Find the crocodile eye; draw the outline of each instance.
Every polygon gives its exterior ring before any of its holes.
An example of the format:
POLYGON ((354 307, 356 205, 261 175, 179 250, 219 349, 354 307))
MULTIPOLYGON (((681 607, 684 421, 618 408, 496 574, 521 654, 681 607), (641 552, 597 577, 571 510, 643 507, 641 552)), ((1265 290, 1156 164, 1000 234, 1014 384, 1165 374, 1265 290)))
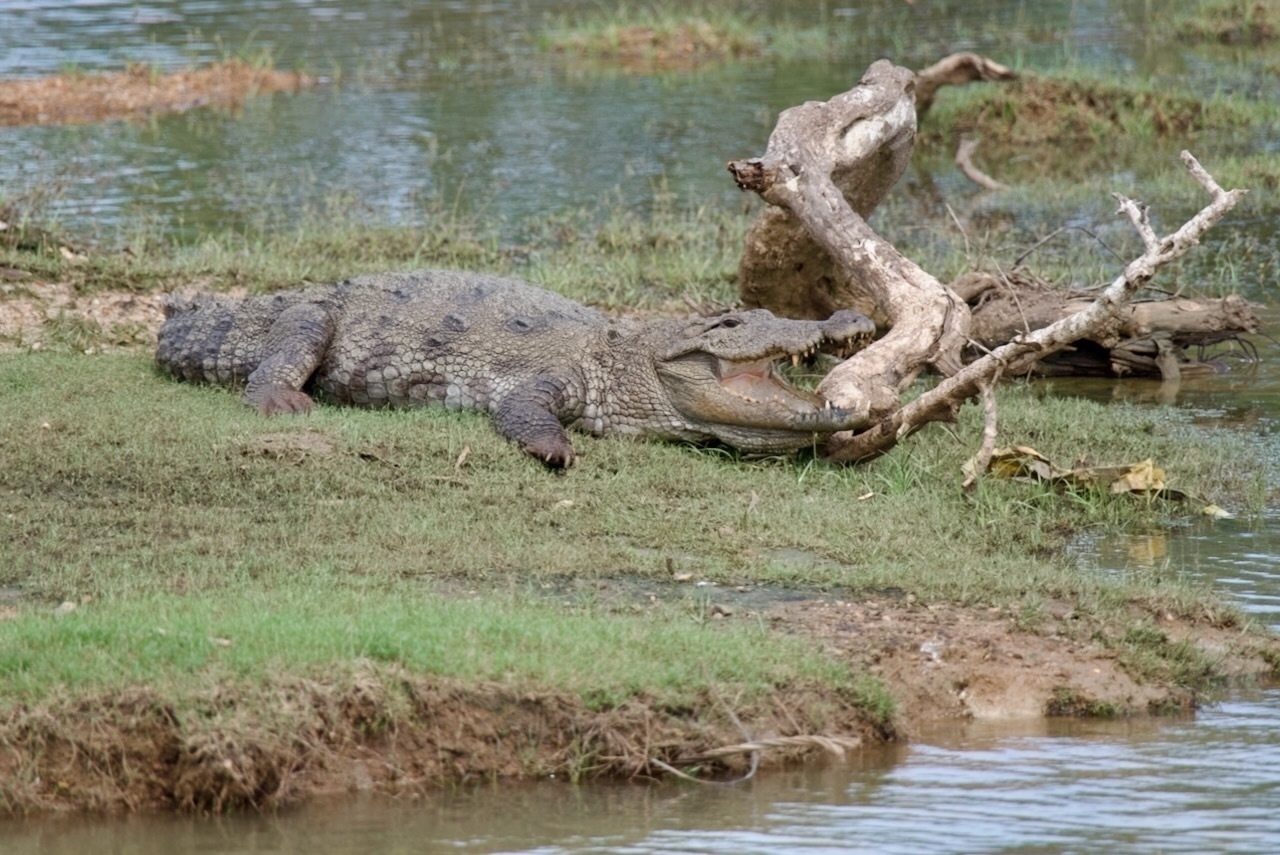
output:
POLYGON ((740 325, 741 321, 735 318, 725 318, 718 323, 712 328, 734 328, 740 325))

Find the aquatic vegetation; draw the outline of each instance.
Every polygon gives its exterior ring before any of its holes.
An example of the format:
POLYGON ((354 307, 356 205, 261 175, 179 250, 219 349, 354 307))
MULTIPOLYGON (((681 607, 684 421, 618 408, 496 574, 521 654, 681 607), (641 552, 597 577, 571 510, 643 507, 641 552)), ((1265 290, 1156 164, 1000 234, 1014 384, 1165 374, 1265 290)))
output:
POLYGON ((231 106, 242 103, 249 95, 278 91, 291 91, 314 85, 315 79, 302 73, 277 70, 265 61, 247 62, 237 57, 207 66, 166 73, 149 64, 133 63, 122 72, 96 73, 69 72, 50 77, 0 80, 0 126, 12 125, 85 123, 152 116, 158 113, 181 112, 200 106, 231 106))
POLYGON ((1227 45, 1259 45, 1280 39, 1280 5, 1271 0, 1202 0, 1191 9, 1182 9, 1172 16, 1172 26, 1178 37, 1188 41, 1207 41, 1227 45))
POLYGON ((978 134, 986 146, 1046 147, 1062 151, 1079 144, 1106 146, 1118 139, 1190 139, 1201 133, 1261 125, 1277 114, 1277 105, 1221 96, 1206 97, 1144 84, 1075 76, 1046 76, 1024 73, 1018 80, 998 85, 970 87, 947 93, 921 128, 920 142, 931 146, 960 134, 978 134))

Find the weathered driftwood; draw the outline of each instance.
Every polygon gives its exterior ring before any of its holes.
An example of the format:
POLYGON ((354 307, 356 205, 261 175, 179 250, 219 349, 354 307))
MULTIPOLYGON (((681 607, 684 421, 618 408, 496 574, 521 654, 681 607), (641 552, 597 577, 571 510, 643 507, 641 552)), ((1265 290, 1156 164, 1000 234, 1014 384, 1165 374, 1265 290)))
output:
MULTIPOLYGON (((1219 299, 1194 299, 1171 297, 1128 303, 1087 339, 1071 343, 1071 348, 1048 356, 1032 367, 1035 373, 1057 375, 1174 377, 1219 370, 1204 348, 1260 331, 1260 320, 1253 305, 1236 294, 1219 299)), ((1033 276, 1016 270, 1005 276, 982 272, 968 273, 949 285, 970 307, 972 314, 970 337, 973 343, 967 354, 976 355, 1008 342, 1018 335, 1039 329, 1087 308, 1094 298, 1095 292, 1055 288, 1033 276)), ((1243 343, 1235 354, 1249 359, 1255 354, 1243 343)))
MULTIPOLYGON (((860 121, 857 157, 846 156, 837 164, 832 178, 856 213, 866 219, 908 167, 915 138, 917 117, 929 109, 940 87, 979 81, 1011 80, 1017 76, 1011 69, 973 53, 956 53, 916 73, 908 84, 906 69, 894 70, 902 90, 886 86, 884 81, 872 77, 874 66, 856 89, 866 101, 863 115, 845 114, 850 121, 860 121), (869 86, 875 86, 879 103, 872 102, 869 86)), ((764 209, 748 230, 738 272, 740 294, 746 307, 767 308, 780 316, 824 320, 839 308, 853 308, 873 318, 880 325, 887 325, 888 319, 877 312, 876 302, 868 297, 860 271, 847 272, 840 267, 789 209, 775 206, 764 209)), ((956 160, 971 180, 988 187, 1003 186, 974 167, 970 158, 975 141, 962 141, 956 160)))
POLYGON ((837 434, 828 445, 828 453, 835 460, 854 461, 870 458, 892 447, 899 439, 931 421, 952 420, 961 405, 997 375, 1024 373, 1037 361, 1082 339, 1089 339, 1115 317, 1138 290, 1146 286, 1160 267, 1180 256, 1197 244, 1205 233, 1239 202, 1247 190, 1223 190, 1188 151, 1181 156, 1191 174, 1211 196, 1211 202, 1173 233, 1161 239, 1152 230, 1144 207, 1117 193, 1120 208, 1142 237, 1146 251, 1134 261, 1083 310, 1038 330, 1017 337, 970 364, 866 430, 853 434, 837 434))
POLYGON ((980 81, 1002 81, 1015 79, 1017 75, 1012 69, 973 53, 963 52, 950 55, 916 73, 916 104, 917 116, 922 115, 931 107, 940 88, 947 85, 960 85, 980 81))
POLYGON ((967 178, 984 189, 993 190, 1006 189, 1006 185, 988 175, 973 163, 972 156, 977 147, 978 141, 971 137, 962 137, 958 145, 955 162, 967 178))
MULTIPOLYGON (((914 72, 882 60, 873 64, 856 87, 826 102, 809 102, 782 112, 763 157, 728 164, 740 188, 755 191, 776 208, 785 210, 804 231, 812 251, 800 256, 832 265, 833 277, 850 294, 859 294, 863 312, 891 327, 888 334, 830 372, 819 387, 819 393, 861 415, 868 425, 898 408, 900 393, 926 365, 935 364, 945 373, 957 371, 968 330, 969 311, 961 299, 871 230, 860 213, 874 206, 906 167, 915 136, 914 72)), ((796 254, 794 229, 753 228, 748 238, 748 253, 757 241, 756 256, 772 252, 796 254)), ((769 218, 779 224, 786 218, 780 214, 769 218)))
POLYGON ((1172 235, 1159 239, 1136 202, 1116 196, 1145 243, 1146 251, 1086 309, 1038 330, 1019 336, 963 368, 960 353, 968 340, 970 313, 964 301, 871 230, 859 211, 869 210, 901 172, 913 142, 915 121, 914 73, 881 60, 872 65, 856 87, 828 102, 809 102, 782 112, 763 156, 728 164, 741 189, 755 191, 774 207, 785 209, 828 257, 840 281, 856 284, 867 314, 885 320, 889 333, 830 372, 817 390, 834 403, 862 414, 864 429, 834 436, 827 449, 833 460, 857 461, 881 453, 926 422, 953 418, 959 407, 998 375, 1022 373, 1037 361, 1101 330, 1162 265, 1186 252, 1242 196, 1243 190, 1223 191, 1188 153, 1182 155, 1193 175, 1213 196, 1211 203, 1172 235), (899 395, 926 365, 936 366, 948 379, 904 407, 899 395))

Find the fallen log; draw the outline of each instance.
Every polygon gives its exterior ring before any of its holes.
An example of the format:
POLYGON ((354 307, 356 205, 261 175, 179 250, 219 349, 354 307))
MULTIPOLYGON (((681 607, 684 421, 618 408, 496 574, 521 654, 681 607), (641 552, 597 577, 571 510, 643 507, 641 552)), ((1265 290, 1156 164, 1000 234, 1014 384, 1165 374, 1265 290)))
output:
MULTIPOLYGON (((1206 350, 1225 341, 1237 344, 1234 350, 1226 352, 1247 360, 1256 359, 1256 352, 1242 335, 1259 333, 1261 322, 1254 306, 1237 294, 1218 299, 1198 299, 1156 294, 1155 298, 1132 302, 1118 309, 1114 317, 1087 339, 1072 342, 1069 348, 1041 359, 1032 368, 1033 373, 1056 376, 1151 376, 1170 380, 1180 376, 1214 373, 1225 368, 1225 353, 1206 350)), ((1041 328, 1088 308, 1097 291, 1055 288, 1032 274, 1017 269, 1005 275, 978 272, 965 274, 949 285, 971 307, 970 347, 965 350, 968 361, 1021 335, 1041 328)))
POLYGON ((1120 205, 1118 213, 1125 213, 1144 240, 1145 252, 1135 260, 1083 310, 1037 330, 1021 335, 970 364, 868 429, 857 433, 836 434, 827 445, 828 456, 837 461, 857 461, 872 458, 894 446, 899 440, 931 421, 953 420, 963 402, 979 394, 984 386, 1001 374, 1021 374, 1046 356, 1069 347, 1072 342, 1087 339, 1109 323, 1139 289, 1146 287, 1158 269, 1195 246, 1206 232, 1239 202, 1247 191, 1242 189, 1223 190, 1188 151, 1181 156, 1191 174, 1211 196, 1211 202, 1173 233, 1160 239, 1149 224, 1145 207, 1119 194, 1114 194, 1120 205))

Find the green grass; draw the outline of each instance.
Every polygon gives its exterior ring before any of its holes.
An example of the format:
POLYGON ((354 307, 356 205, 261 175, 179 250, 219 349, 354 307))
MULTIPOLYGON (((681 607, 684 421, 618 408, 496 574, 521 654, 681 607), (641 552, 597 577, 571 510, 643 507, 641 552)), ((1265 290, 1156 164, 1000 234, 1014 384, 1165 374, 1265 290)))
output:
POLYGON ((1251 128, 1262 129, 1272 126, 1280 115, 1280 107, 1273 100, 1238 92, 1198 92, 1149 81, 1119 78, 1076 67, 1064 67, 1049 75, 1026 70, 1018 80, 998 85, 976 85, 945 89, 922 121, 919 142, 927 150, 938 145, 954 154, 954 138, 962 133, 980 136, 987 157, 1004 157, 1034 149, 1039 152, 1024 174, 1030 175, 1049 167, 1054 174, 1068 168, 1073 175, 1107 175, 1108 161, 1121 153, 1126 161, 1159 161, 1151 156, 1151 145, 1195 148, 1197 141, 1225 139, 1251 128), (1066 156, 1044 158, 1044 149, 1056 149, 1066 156), (1131 152, 1146 150, 1146 158, 1129 157, 1131 152))
POLYGON ((244 286, 255 292, 294 287, 305 281, 331 281, 365 272, 430 266, 486 270, 519 276, 608 310, 647 310, 675 304, 687 311, 687 301, 729 302, 735 297, 737 259, 748 222, 743 210, 680 206, 669 196, 662 196, 651 213, 643 215, 619 209, 565 212, 522 225, 515 240, 502 241, 481 220, 439 208, 423 211, 424 225, 412 228, 380 227, 351 222, 336 214, 340 199, 283 223, 268 217, 242 233, 208 234, 186 244, 143 226, 121 237, 128 253, 107 246, 88 249, 86 259, 68 260, 59 249, 65 240, 52 228, 38 228, 40 199, 13 202, 12 221, 30 223, 24 241, 0 242, 0 265, 26 271, 39 279, 69 282, 84 296, 105 288, 143 293, 192 285, 215 291, 244 286))
MULTIPOLYGON (((364 657, 440 674, 524 681, 614 698, 636 691, 677 692, 715 683, 752 687, 838 677, 836 665, 744 622, 709 622, 693 585, 672 583, 672 570, 722 585, 793 586, 869 594, 896 588, 921 598, 1023 610, 1027 598, 1065 597, 1102 616, 1146 599, 1182 614, 1201 614, 1217 600, 1203 587, 1111 581, 1079 570, 1060 556, 1066 536, 1088 527, 1156 527, 1193 508, 1100 495, 1066 496, 1040 486, 987 481, 970 497, 959 491, 959 466, 978 444, 978 414, 966 412, 955 432, 931 428, 864 468, 835 468, 811 458, 754 460, 690 447, 576 437, 583 461, 565 476, 554 476, 494 434, 484 416, 436 411, 376 412, 323 406, 305 419, 261 419, 225 390, 180 384, 159 376, 143 356, 76 356, 39 353, 0 355, 0 544, 0 585, 18 590, 14 618, 0 621, 0 693, 13 698, 54 685, 93 687, 215 673, 286 673, 364 657), (81 605, 69 616, 54 618, 55 607, 67 601, 81 605)), ((1067 462, 1085 452, 1108 463, 1154 456, 1182 487, 1231 506, 1259 470, 1245 466, 1247 444, 1221 433, 1210 443, 1188 443, 1178 413, 1047 399, 1013 388, 1003 396, 1003 435, 1067 462)))
POLYGON ((1206 42, 1227 45, 1258 45, 1275 42, 1280 36, 1280 6, 1272 0, 1202 0, 1176 12, 1166 23, 1179 38, 1193 42, 1206 42))
POLYGON ((846 22, 828 19, 800 24, 786 15, 770 16, 743 9, 741 5, 710 0, 682 4, 669 2, 631 4, 603 7, 594 14, 548 18, 535 40, 540 50, 593 63, 592 70, 601 70, 609 63, 632 69, 678 67, 711 61, 779 61, 838 57, 892 32, 886 16, 900 21, 904 14, 890 7, 885 15, 869 15, 866 23, 877 30, 869 33, 868 27, 850 28, 846 22))
POLYGON ((502 681, 581 694, 601 706, 612 706, 643 692, 658 702, 684 698, 719 685, 760 697, 776 686, 812 681, 836 687, 853 685, 850 673, 797 640, 774 638, 764 627, 746 624, 724 627, 671 618, 665 612, 643 617, 619 618, 515 596, 445 597, 412 580, 343 578, 319 565, 264 584, 232 571, 218 590, 192 595, 153 593, 95 599, 62 617, 42 608, 6 623, 0 645, 0 681, 9 700, 39 700, 54 690, 92 692, 147 685, 205 686, 213 678, 254 682, 285 674, 315 674, 363 660, 402 667, 410 673, 476 682, 502 681))

